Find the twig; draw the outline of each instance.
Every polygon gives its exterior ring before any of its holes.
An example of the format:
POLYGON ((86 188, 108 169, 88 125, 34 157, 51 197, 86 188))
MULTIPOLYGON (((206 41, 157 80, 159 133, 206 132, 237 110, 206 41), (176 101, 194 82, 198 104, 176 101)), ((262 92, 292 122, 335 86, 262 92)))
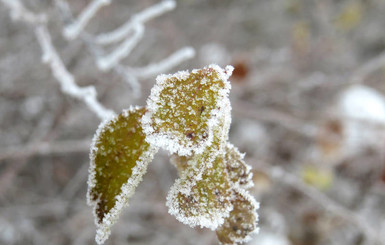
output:
POLYGON ((18 16, 18 15, 27 14, 28 18, 21 17, 18 19, 32 25, 35 31, 35 34, 43 52, 42 58, 44 63, 48 63, 54 76, 60 84, 63 92, 73 97, 83 101, 101 120, 105 120, 115 114, 113 111, 107 109, 97 101, 97 94, 95 88, 91 86, 81 88, 76 83, 71 73, 68 72, 53 45, 48 31, 44 23, 29 20, 33 17, 38 15, 33 14, 25 9, 25 8, 19 0, 15 0, 11 1, 7 0, 1 0, 10 10, 10 14, 18 16))
POLYGON ((46 16, 43 14, 37 14, 33 13, 26 9, 22 3, 18 0, 2 0, 0 1, 9 8, 11 18, 16 21, 21 21, 33 24, 40 23, 44 23, 46 20, 46 16))
MULTIPOLYGON (((124 81, 131 86, 134 96, 138 97, 141 95, 140 84, 138 81, 139 73, 134 74, 133 70, 136 68, 126 67, 119 63, 120 60, 128 56, 134 47, 142 37, 144 29, 144 23, 175 8, 176 4, 175 0, 168 0, 152 6, 133 16, 125 24, 111 32, 101 34, 95 38, 84 31, 78 34, 86 45, 89 51, 94 56, 97 65, 100 70, 105 71, 112 70, 119 75, 123 77, 124 81), (99 45, 109 44, 121 41, 126 38, 126 40, 110 54, 106 55, 104 51, 99 45), (127 38, 127 35, 134 31, 133 36, 127 38)), ((191 51, 192 48, 187 47, 176 52, 171 56, 158 64, 166 69, 170 69, 182 62, 195 56, 195 51, 191 51), (185 50, 181 54, 181 50, 185 50)), ((56 5, 64 18, 65 22, 75 22, 70 9, 67 3, 61 0, 55 0, 56 5)), ((155 72, 155 67, 151 65, 145 68, 137 68, 138 69, 152 69, 148 72, 155 72)), ((160 73, 166 70, 157 69, 156 71, 160 73)))
POLYGON ((97 100, 97 94, 95 89, 93 86, 83 87, 79 87, 76 83, 72 75, 68 72, 54 47, 52 43, 51 38, 47 29, 44 25, 40 25, 35 28, 35 33, 43 52, 43 57, 42 55, 43 62, 49 64, 49 65, 54 76, 59 82, 61 86, 62 92, 65 93, 86 103, 87 106, 102 120, 109 118, 115 114, 114 112, 106 108, 101 104, 97 100))
POLYGON ((135 46, 136 46, 143 36, 144 30, 144 26, 140 23, 139 23, 134 26, 133 30, 134 32, 132 36, 128 38, 114 50, 111 54, 101 57, 100 56, 97 60, 97 67, 103 71, 107 71, 109 70, 118 64, 121 60, 129 55, 135 46))
POLYGON ((108 33, 103 33, 98 35, 95 39, 96 43, 103 45, 114 43, 122 40, 134 29, 137 24, 143 24, 148 21, 153 19, 169 11, 173 10, 176 6, 176 2, 173 0, 167 0, 169 1, 164 1, 158 4, 156 4, 132 16, 130 20, 129 20, 124 24, 120 27, 108 33))
POLYGON ((111 3, 111 0, 94 0, 83 10, 77 19, 77 20, 73 21, 73 23, 64 28, 63 34, 67 39, 72 40, 78 37, 80 33, 81 33, 92 18, 93 18, 100 8, 111 3))
POLYGON ((181 63, 185 61, 194 57, 195 55, 195 51, 193 48, 189 47, 185 47, 175 52, 171 55, 160 62, 151 64, 144 67, 131 67, 127 68, 131 74, 132 74, 138 78, 148 78, 154 75, 160 74, 160 73, 171 69, 181 63))

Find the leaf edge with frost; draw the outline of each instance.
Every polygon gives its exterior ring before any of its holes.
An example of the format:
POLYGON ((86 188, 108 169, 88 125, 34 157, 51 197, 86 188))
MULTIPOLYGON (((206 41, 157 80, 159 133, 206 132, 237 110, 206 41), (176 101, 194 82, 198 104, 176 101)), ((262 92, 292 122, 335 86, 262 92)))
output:
MULTIPOLYGON (((87 197, 87 205, 93 206, 94 222, 97 227, 95 241, 99 244, 103 244, 108 238, 111 233, 111 226, 116 223, 123 208, 128 206, 128 199, 135 193, 135 189, 142 180, 143 175, 146 173, 148 164, 151 162, 158 149, 150 144, 148 150, 141 155, 136 162, 136 164, 132 169, 132 176, 122 185, 120 194, 115 197, 117 200, 115 204, 103 218, 102 222, 99 224, 96 210, 97 208, 98 200, 92 200, 91 195, 91 191, 96 185, 96 165, 95 161, 98 141, 101 134, 106 130, 108 125, 116 121, 119 115, 105 119, 102 123, 100 123, 96 132, 92 140, 89 157, 90 157, 89 175, 87 183, 88 184, 87 197)), ((128 117, 129 114, 144 108, 139 106, 130 106, 129 108, 122 111, 123 116, 128 117)), ((139 119, 138 124, 142 123, 139 119)))
MULTIPOLYGON (((203 141, 200 147, 192 146, 184 146, 178 143, 178 137, 169 133, 156 134, 155 131, 151 125, 154 121, 152 117, 155 112, 159 109, 158 101, 161 93, 165 87, 164 87, 168 79, 174 78, 181 79, 187 79, 191 73, 195 73, 204 69, 214 69, 218 74, 219 78, 224 82, 225 86, 222 90, 219 90, 218 99, 215 108, 220 107, 220 103, 228 98, 230 92, 231 86, 229 79, 232 74, 234 68, 230 65, 226 66, 224 69, 215 64, 211 64, 201 69, 193 69, 190 73, 188 70, 166 75, 164 74, 157 76, 155 86, 151 89, 151 93, 147 100, 147 106, 148 110, 142 118, 143 130, 147 136, 146 140, 150 145, 154 145, 160 148, 166 149, 171 154, 176 153, 181 156, 188 156, 193 154, 199 154, 203 152, 205 148, 211 144, 213 139, 212 133, 208 134, 207 140, 203 141)), ((211 132, 215 126, 219 123, 219 116, 221 109, 214 109, 211 113, 211 118, 207 121, 209 133, 211 132)))
MULTIPOLYGON (((252 215, 254 215, 255 223, 255 229, 247 233, 247 235, 241 238, 233 238, 229 237, 227 238, 231 240, 231 242, 227 242, 221 241, 221 240, 218 233, 221 228, 225 225, 226 225, 226 222, 232 222, 228 220, 232 218, 233 217, 231 217, 237 206, 238 205, 233 204, 234 209, 230 212, 229 216, 228 216, 223 224, 217 228, 216 232, 219 240, 220 244, 225 245, 231 245, 244 243, 248 242, 252 240, 252 235, 260 233, 259 232, 259 215, 257 211, 260 207, 260 203, 256 201, 254 197, 250 194, 250 192, 242 188, 238 187, 234 187, 233 189, 234 193, 234 197, 233 202, 238 201, 235 199, 237 194, 238 195, 239 195, 252 205, 254 208, 252 211, 252 215)), ((231 235, 230 233, 226 233, 227 236, 231 235)))

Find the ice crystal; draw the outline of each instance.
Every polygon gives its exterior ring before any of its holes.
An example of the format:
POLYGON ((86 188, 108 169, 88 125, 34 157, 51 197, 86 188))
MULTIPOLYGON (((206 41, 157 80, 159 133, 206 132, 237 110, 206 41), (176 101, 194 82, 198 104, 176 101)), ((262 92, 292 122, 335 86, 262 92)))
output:
POLYGON ((104 242, 109 236, 111 227, 117 220, 122 208, 128 205, 128 200, 141 180, 143 175, 146 171, 148 164, 152 159, 156 149, 145 141, 145 135, 142 130, 140 120, 146 110, 146 108, 132 107, 116 117, 102 123, 94 137, 90 153, 91 163, 89 171, 89 177, 88 204, 94 206, 95 222, 97 226, 97 230, 96 241, 100 244, 104 242))
POLYGON ((230 213, 229 217, 225 221, 223 225, 219 227, 216 231, 219 241, 223 244, 237 244, 249 241, 251 238, 251 234, 258 232, 258 215, 256 211, 259 207, 259 205, 250 194, 246 191, 242 189, 234 189, 232 205, 233 203, 233 209, 230 213))
POLYGON ((211 144, 213 137, 213 129, 218 125, 221 112, 231 87, 228 79, 232 72, 233 68, 229 66, 223 69, 216 65, 211 65, 202 69, 197 69, 190 72, 179 72, 173 75, 161 75, 156 78, 157 83, 151 91, 151 95, 147 101, 148 111, 142 120, 144 130, 147 135, 146 139, 149 143, 166 149, 173 153, 177 153, 180 155, 191 155, 193 152, 198 154, 203 152, 205 148, 211 144))

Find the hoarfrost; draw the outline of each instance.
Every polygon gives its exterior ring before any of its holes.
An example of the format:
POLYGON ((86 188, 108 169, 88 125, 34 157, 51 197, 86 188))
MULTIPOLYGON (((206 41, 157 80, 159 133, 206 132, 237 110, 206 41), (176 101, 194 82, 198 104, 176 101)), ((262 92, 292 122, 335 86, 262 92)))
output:
POLYGON ((111 0, 94 0, 83 10, 76 21, 69 25, 64 29, 63 33, 66 38, 71 40, 77 38, 91 19, 95 16, 99 9, 103 8, 102 7, 111 3, 111 0))
POLYGON ((91 162, 89 172, 87 200, 89 205, 94 207, 95 222, 97 229, 96 240, 98 244, 102 244, 109 236, 111 227, 117 220, 122 208, 128 205, 128 200, 133 194, 142 177, 146 171, 148 163, 152 160, 153 156, 156 152, 157 148, 149 145, 144 139, 145 135, 142 131, 140 120, 146 109, 139 107, 132 107, 124 111, 118 116, 101 123, 92 141, 90 156, 91 162))
POLYGON ((230 65, 223 69, 216 65, 210 65, 202 69, 196 69, 189 73, 188 71, 179 72, 173 75, 161 75, 157 77, 156 84, 151 91, 151 95, 147 101, 148 111, 143 117, 142 122, 144 131, 147 135, 146 139, 149 143, 165 149, 171 152, 180 155, 190 155, 193 153, 200 154, 212 143, 213 135, 213 129, 217 126, 224 107, 227 104, 228 96, 231 86, 228 79, 233 69, 230 65))
POLYGON ((232 203, 234 208, 230 213, 229 217, 225 221, 222 226, 217 229, 217 234, 219 241, 223 244, 237 244, 250 241, 251 239, 251 235, 259 232, 258 223, 258 215, 256 211, 259 209, 259 204, 248 192, 243 189, 239 188, 235 188, 234 190, 232 203))
POLYGON ((243 159, 245 154, 240 153, 237 148, 230 143, 227 143, 225 150, 225 156, 226 168, 228 172, 231 182, 237 187, 247 189, 253 187, 254 185, 252 178, 253 175, 251 171, 251 167, 245 163, 243 159))
POLYGON ((231 199, 232 187, 226 168, 224 147, 225 149, 230 123, 230 103, 226 99, 219 122, 213 131, 213 143, 201 154, 196 154, 191 157, 173 155, 172 161, 179 171, 180 177, 172 187, 168 195, 166 204, 169 208, 169 213, 175 216, 179 221, 192 227, 198 226, 215 229, 224 222, 224 220, 232 209, 231 199))
POLYGON ((138 13, 131 17, 126 23, 112 31, 107 33, 100 34, 96 37, 95 42, 102 45, 106 45, 117 42, 121 41, 126 38, 129 33, 134 29, 136 24, 143 24, 148 21, 153 19, 175 8, 177 3, 173 0, 166 0, 152 6, 138 13))
POLYGON ((223 223, 225 218, 229 215, 229 213, 233 208, 231 202, 231 186, 224 166, 223 157, 220 155, 215 158, 210 167, 204 168, 202 172, 199 165, 207 164, 211 160, 209 156, 202 157, 198 155, 198 159, 192 158, 188 163, 189 167, 182 173, 182 177, 173 185, 168 195, 166 204, 169 208, 169 213, 175 216, 179 221, 192 227, 199 226, 209 228, 213 230, 223 223))
POLYGON ((181 49, 173 53, 173 54, 159 62, 150 64, 144 67, 132 67, 128 68, 128 71, 135 76, 139 78, 148 78, 154 75, 156 75, 171 69, 172 68, 180 64, 184 61, 193 58, 195 55, 195 50, 191 47, 185 47, 181 49))

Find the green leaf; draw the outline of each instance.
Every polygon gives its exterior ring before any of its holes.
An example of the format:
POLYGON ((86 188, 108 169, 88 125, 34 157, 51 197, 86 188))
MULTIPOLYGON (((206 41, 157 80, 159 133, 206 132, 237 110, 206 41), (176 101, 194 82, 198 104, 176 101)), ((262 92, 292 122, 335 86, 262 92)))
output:
POLYGON ((226 218, 224 224, 216 230, 217 236, 219 240, 222 244, 237 244, 249 241, 251 238, 251 234, 258 232, 258 215, 256 211, 259 207, 259 203, 257 203, 251 195, 245 190, 236 188, 234 191, 234 197, 232 201, 234 209, 230 212, 230 216, 226 218))
POLYGON ((199 226, 215 229, 224 222, 224 218, 229 215, 230 210, 232 209, 231 198, 231 185, 225 168, 224 159, 222 155, 217 156, 213 161, 208 153, 194 157, 187 162, 188 168, 183 171, 181 176, 172 187, 168 195, 166 204, 169 208, 169 213, 175 216, 179 221, 192 227, 199 226), (208 164, 202 171, 201 165, 208 164))
POLYGON ((94 206, 95 222, 97 226, 97 230, 96 241, 100 244, 104 242, 109 236, 111 226, 116 222, 123 207, 128 205, 128 200, 132 195, 147 169, 147 165, 152 159, 157 149, 149 145, 145 140, 145 135, 143 132, 140 121, 146 110, 146 108, 132 107, 116 117, 101 124, 94 137, 90 152, 91 163, 89 173, 88 188, 88 204, 94 206))
MULTIPOLYGON (((226 149, 230 147, 226 145, 227 143, 229 130, 231 122, 231 111, 230 100, 226 99, 220 112, 220 118, 218 119, 219 123, 215 127, 213 130, 213 140, 210 146, 207 146, 204 152, 200 154, 195 154, 195 160, 191 161, 192 164, 195 164, 198 158, 206 157, 206 163, 203 161, 195 166, 200 169, 210 167, 209 164, 214 160, 216 156, 222 154, 226 149)), ((171 163, 176 167, 180 176, 183 174, 181 173, 192 165, 187 162, 193 159, 193 156, 181 156, 176 154, 172 154, 170 159, 171 163)), ((227 159, 232 156, 226 154, 227 159)))
POLYGON ((193 227, 198 226, 215 229, 224 222, 224 218, 229 215, 232 205, 230 201, 232 192, 231 189, 232 185, 226 169, 226 165, 224 159, 225 154, 224 149, 226 144, 230 122, 227 120, 230 116, 230 108, 229 101, 225 101, 222 113, 222 115, 217 126, 213 130, 214 136, 213 143, 201 154, 196 154, 190 157, 180 156, 173 156, 172 161, 176 166, 179 172, 180 177, 171 188, 167 198, 167 204, 170 214, 175 215, 178 220, 193 227))
POLYGON ((147 135, 147 139, 151 144, 161 147, 179 155, 192 155, 193 153, 200 154, 212 143, 214 137, 213 131, 222 116, 223 108, 227 102, 230 89, 230 84, 228 79, 232 72, 233 68, 229 66, 223 69, 216 65, 211 65, 202 69, 197 69, 190 72, 179 72, 173 75, 161 75, 156 78, 157 82, 151 91, 151 95, 147 101, 148 111, 142 121, 144 130, 147 135))

